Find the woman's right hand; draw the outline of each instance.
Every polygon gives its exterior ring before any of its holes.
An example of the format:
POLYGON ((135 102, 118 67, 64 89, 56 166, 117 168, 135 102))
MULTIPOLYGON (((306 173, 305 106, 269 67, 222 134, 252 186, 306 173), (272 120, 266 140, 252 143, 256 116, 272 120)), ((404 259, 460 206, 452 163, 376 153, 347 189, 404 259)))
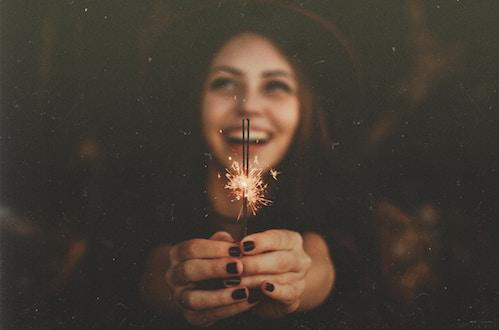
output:
POLYGON ((240 313, 249 309, 256 304, 247 303, 248 288, 240 286, 240 275, 243 271, 243 265, 239 259, 240 253, 239 245, 233 243, 229 234, 222 232, 218 232, 209 239, 194 239, 182 242, 170 247, 168 251, 169 264, 165 276, 170 298, 174 303, 175 307, 180 310, 187 321, 194 325, 208 325, 217 321, 240 313), (233 287, 214 290, 207 290, 200 287, 200 281, 223 279, 226 286, 233 285, 233 287))

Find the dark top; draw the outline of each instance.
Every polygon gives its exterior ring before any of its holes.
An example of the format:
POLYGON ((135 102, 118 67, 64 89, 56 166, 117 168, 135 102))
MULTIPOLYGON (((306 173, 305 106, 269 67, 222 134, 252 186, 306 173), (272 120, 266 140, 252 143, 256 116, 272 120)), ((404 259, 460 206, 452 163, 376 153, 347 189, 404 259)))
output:
MULTIPOLYGON (((381 317, 374 303, 374 298, 379 287, 375 279, 377 259, 373 242, 374 228, 364 195, 359 192, 353 194, 349 191, 335 192, 330 191, 310 196, 299 205, 289 208, 276 201, 273 205, 260 210, 256 217, 250 218, 248 222, 248 233, 258 232, 270 229, 282 228, 301 232, 312 231, 320 234, 327 240, 336 269, 336 283, 332 294, 319 308, 303 313, 296 313, 282 319, 274 320, 261 319, 249 312, 216 323, 212 327, 216 329, 250 329, 258 326, 270 329, 295 329, 308 328, 312 329, 331 328, 367 328, 375 326, 376 319, 381 317)), ((189 199, 180 198, 175 201, 163 202, 157 209, 158 215, 154 233, 150 234, 156 244, 176 242, 195 237, 208 237, 218 229, 212 226, 214 218, 218 216, 207 204, 205 191, 189 199)), ((151 316, 142 320, 149 326, 160 328, 176 323, 174 328, 191 328, 183 319, 169 320, 151 316)))
MULTIPOLYGON (((193 237, 208 237, 217 230, 210 224, 217 214, 210 209, 204 190, 191 191, 172 185, 178 191, 166 193, 156 188, 161 184, 140 180, 127 183, 121 190, 116 187, 121 177, 135 178, 123 173, 119 173, 102 186, 111 187, 100 196, 98 204, 89 208, 87 216, 93 221, 87 236, 87 253, 60 291, 35 303, 36 311, 26 310, 11 324, 20 327, 32 327, 44 329, 90 329, 127 329, 131 328, 158 329, 181 329, 190 327, 182 318, 166 319, 156 315, 139 301, 138 284, 145 266, 145 260, 154 247, 163 244, 173 244, 193 237)), ((322 235, 327 240, 336 270, 336 281, 332 294, 321 306, 309 312, 293 314, 278 320, 261 319, 248 312, 216 323, 212 328, 221 329, 246 329, 260 327, 271 329, 376 328, 376 320, 383 319, 374 298, 381 288, 377 281, 377 254, 373 240, 374 226, 365 196, 360 190, 353 191, 352 185, 337 183, 327 190, 319 189, 297 205, 290 207, 277 198, 274 204, 261 210, 258 215, 248 221, 248 233, 257 232, 272 228, 290 229, 300 232, 313 231, 322 235)))

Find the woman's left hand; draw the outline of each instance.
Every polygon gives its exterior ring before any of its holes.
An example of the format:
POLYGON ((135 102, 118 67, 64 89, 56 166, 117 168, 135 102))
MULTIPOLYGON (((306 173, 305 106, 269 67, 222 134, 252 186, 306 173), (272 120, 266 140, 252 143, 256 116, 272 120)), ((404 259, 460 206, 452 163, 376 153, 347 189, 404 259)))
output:
POLYGON ((265 317, 278 318, 298 310, 301 300, 306 288, 306 276, 312 266, 312 258, 304 251, 302 235, 296 232, 287 230, 269 230, 264 232, 253 234, 246 237, 241 241, 241 250, 244 256, 240 259, 243 264, 243 269, 241 285, 250 288, 260 288, 260 290, 250 290, 250 301, 253 294, 257 300, 261 290, 265 296, 270 298, 263 301, 256 307, 255 312, 260 315, 265 317))

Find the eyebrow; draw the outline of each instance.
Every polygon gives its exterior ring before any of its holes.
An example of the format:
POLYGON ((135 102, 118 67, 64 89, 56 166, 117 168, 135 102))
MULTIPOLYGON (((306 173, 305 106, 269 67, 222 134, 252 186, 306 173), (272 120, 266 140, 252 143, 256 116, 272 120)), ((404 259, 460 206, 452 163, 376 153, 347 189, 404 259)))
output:
POLYGON ((290 72, 283 70, 272 70, 270 71, 265 71, 262 76, 266 78, 279 76, 290 77, 291 79, 292 75, 290 72))
POLYGON ((235 68, 229 66, 221 65, 223 66, 218 66, 213 68, 211 71, 211 72, 215 72, 224 71, 232 74, 238 76, 242 76, 243 74, 241 71, 235 68))
MULTIPOLYGON (((243 72, 233 67, 222 65, 221 66, 217 66, 212 69, 211 72, 217 72, 222 71, 230 73, 237 76, 243 76, 244 74, 243 72)), ((270 70, 268 71, 264 71, 262 75, 265 78, 269 78, 278 76, 282 76, 292 78, 293 76, 290 72, 283 70, 270 70)))

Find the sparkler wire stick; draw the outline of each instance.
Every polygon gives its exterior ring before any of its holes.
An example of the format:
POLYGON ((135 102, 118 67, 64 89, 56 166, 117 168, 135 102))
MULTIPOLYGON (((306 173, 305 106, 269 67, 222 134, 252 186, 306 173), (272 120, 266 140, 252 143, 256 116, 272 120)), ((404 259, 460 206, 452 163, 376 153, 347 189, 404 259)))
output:
POLYGON ((249 119, 246 119, 247 127, 246 126, 247 131, 246 138, 246 157, 245 155, 246 163, 246 173, 245 173, 248 178, 249 174, 249 137, 250 127, 250 123, 249 119))
MULTIPOLYGON (((230 190, 233 198, 230 202, 238 201, 242 202, 240 210, 235 223, 241 221, 240 234, 246 234, 247 228, 248 213, 250 210, 253 215, 256 215, 258 209, 272 204, 272 200, 265 197, 267 186, 262 177, 263 170, 256 166, 250 169, 250 158, 249 154, 250 138, 250 119, 242 119, 241 133, 242 135, 242 165, 239 165, 239 162, 234 161, 229 169, 226 169, 227 184, 223 187, 230 190)), ((279 173, 275 170, 270 169, 271 176, 276 180, 279 173)), ((258 164, 256 156, 254 163, 258 164)))
MULTIPOLYGON (((242 119, 242 136, 243 140, 242 147, 242 160, 243 172, 247 180, 249 176, 249 141, 250 123, 249 119, 242 119)), ((242 237, 246 236, 247 232, 247 220, 248 200, 246 194, 246 186, 243 189, 242 203, 243 201, 242 214, 242 237)))

